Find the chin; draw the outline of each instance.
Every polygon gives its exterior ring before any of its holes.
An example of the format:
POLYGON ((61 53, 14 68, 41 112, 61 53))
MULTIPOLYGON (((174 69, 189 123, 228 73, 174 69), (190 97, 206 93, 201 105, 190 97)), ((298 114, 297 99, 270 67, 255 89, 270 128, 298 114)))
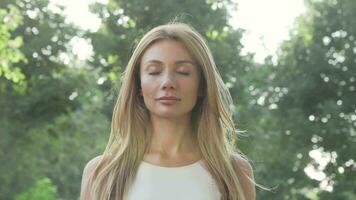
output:
POLYGON ((182 117, 183 116, 178 114, 177 116, 177 113, 161 113, 159 114, 155 114, 156 117, 161 118, 165 118, 170 119, 182 117))
POLYGON ((159 118, 164 118, 168 119, 181 118, 186 116, 190 113, 185 113, 169 112, 163 112, 161 113, 154 113, 153 116, 159 118))

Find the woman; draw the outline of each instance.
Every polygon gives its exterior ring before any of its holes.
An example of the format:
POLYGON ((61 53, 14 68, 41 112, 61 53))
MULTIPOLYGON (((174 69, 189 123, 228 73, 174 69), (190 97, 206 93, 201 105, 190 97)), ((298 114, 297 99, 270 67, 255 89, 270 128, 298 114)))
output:
POLYGON ((82 182, 81 199, 93 199, 97 200, 116 199, 141 200, 156 199, 192 199, 255 200, 255 185, 251 166, 241 153, 233 152, 236 132, 229 107, 232 103, 230 95, 217 70, 211 53, 203 38, 191 27, 185 24, 176 22, 156 27, 143 36, 134 51, 125 71, 120 91, 113 113, 110 139, 103 154, 91 160, 84 169, 82 182))

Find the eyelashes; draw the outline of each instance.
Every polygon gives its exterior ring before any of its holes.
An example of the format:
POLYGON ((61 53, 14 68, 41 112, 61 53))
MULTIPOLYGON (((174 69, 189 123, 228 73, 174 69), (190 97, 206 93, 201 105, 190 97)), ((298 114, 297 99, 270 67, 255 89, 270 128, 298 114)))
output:
POLYGON ((188 76, 191 74, 187 72, 177 72, 183 75, 188 76))
POLYGON ((150 75, 157 75, 161 72, 149 72, 151 73, 147 73, 150 75))
MULTIPOLYGON (((191 74, 187 72, 176 72, 178 73, 185 76, 189 76, 191 74)), ((152 75, 154 75, 152 76, 160 74, 160 72, 151 72, 147 74, 152 75)))

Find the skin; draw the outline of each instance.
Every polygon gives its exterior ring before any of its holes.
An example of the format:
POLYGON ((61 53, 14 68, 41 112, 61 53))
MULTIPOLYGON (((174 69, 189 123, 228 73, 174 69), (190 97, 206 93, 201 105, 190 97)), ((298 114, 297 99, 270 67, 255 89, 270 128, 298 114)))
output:
POLYGON ((149 150, 144 157, 145 161, 162 166, 179 166, 194 162, 200 159, 200 154, 196 142, 191 136, 191 113, 196 103, 199 92, 199 86, 200 74, 197 66, 194 60, 182 42, 167 39, 156 42, 149 47, 143 55, 140 64, 141 96, 142 94, 146 107, 150 112, 153 131, 149 150), (179 98, 179 101, 175 101, 169 106, 156 99, 163 96, 173 96, 179 98))
MULTIPOLYGON (((199 88, 200 75, 199 70, 192 57, 182 42, 167 39, 156 42, 147 49, 143 55, 140 64, 141 95, 143 96, 145 104, 150 112, 153 130, 149 152, 145 154, 144 159, 146 161, 161 166, 172 167, 186 165, 201 159, 201 155, 197 147, 197 143, 191 136, 191 126, 190 119, 192 110, 196 103, 198 95, 201 95, 199 88), (157 101, 157 98, 163 96, 174 96, 180 98, 180 101, 168 106, 157 101)), ((254 180, 253 171, 251 165, 244 159, 236 157, 236 162, 240 169, 237 173, 247 200, 254 200, 256 197, 254 184, 249 180, 254 180)))
MULTIPOLYGON (((159 41, 153 44, 145 51, 140 62, 140 71, 141 89, 140 94, 143 97, 145 104, 150 112, 153 131, 149 150, 144 156, 144 161, 160 166, 173 167, 187 165, 201 159, 201 154, 198 148, 197 142, 192 137, 190 118, 192 110, 201 91, 199 89, 200 74, 196 64, 184 45, 181 42, 167 39, 159 41), (178 97, 180 101, 175 102, 171 105, 165 105, 156 99, 162 96, 173 96, 178 97)), ((241 168, 237 172, 247 200, 255 200, 256 196, 255 191, 255 185, 249 180, 254 180, 253 171, 251 165, 244 159, 236 157, 236 164, 241 168)), ((98 156, 89 161, 83 172, 81 188, 81 199, 91 199, 90 194, 87 188, 88 178, 93 171, 100 160, 102 156, 98 156)))

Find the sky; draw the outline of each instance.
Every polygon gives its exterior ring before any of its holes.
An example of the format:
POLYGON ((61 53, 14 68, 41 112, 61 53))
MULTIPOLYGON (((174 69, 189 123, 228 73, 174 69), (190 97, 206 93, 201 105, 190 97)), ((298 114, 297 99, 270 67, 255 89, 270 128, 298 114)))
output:
MULTIPOLYGON (((261 63, 267 55, 274 55, 277 48, 283 40, 288 39, 289 30, 293 25, 294 18, 305 12, 305 8, 303 0, 248 0, 234 0, 238 5, 238 12, 231 13, 232 17, 229 22, 233 27, 246 29, 246 31, 241 41, 244 46, 242 54, 251 53, 255 53, 254 61, 261 63)), ((54 5, 58 4, 66 6, 65 14, 67 15, 67 21, 74 23, 86 30, 97 31, 101 23, 99 18, 89 12, 88 4, 95 2, 107 3, 107 0, 51 0, 53 10, 57 9, 54 5)), ((73 41, 73 52, 77 54, 80 59, 85 59, 93 53, 91 48, 84 39, 76 38, 73 41)))
MULTIPOLYGON (((275 56, 276 50, 283 40, 288 39, 289 31, 293 26, 295 18, 305 12, 305 8, 303 0, 232 0, 238 4, 238 12, 230 13, 232 17, 229 22, 234 27, 246 30, 241 41, 244 46, 242 54, 251 53, 255 53, 254 61, 262 63, 265 57, 269 55, 275 56)), ((95 31, 99 29, 101 20, 89 12, 88 4, 95 2, 107 3, 107 0, 51 0, 51 4, 52 10, 56 10, 55 4, 63 5, 67 7, 64 14, 67 15, 67 21, 73 23, 86 30, 95 31)), ((329 180, 323 171, 327 163, 335 160, 336 153, 325 152, 321 149, 309 151, 309 156, 317 162, 318 166, 309 165, 304 168, 305 173, 312 179, 320 181, 320 188, 329 191, 333 190, 332 185, 328 184, 329 180)), ((93 55, 93 49, 89 42, 84 39, 79 37, 74 37, 71 42, 73 53, 77 55, 79 59, 84 60, 93 55)), ((343 172, 343 168, 338 170, 343 172)))
POLYGON ((283 40, 288 39, 289 31, 292 27, 295 18, 304 13, 306 9, 302 0, 235 0, 238 4, 238 10, 236 13, 232 13, 232 18, 230 22, 232 26, 242 28, 246 30, 246 32, 241 41, 245 48, 242 50, 246 53, 249 52, 256 53, 254 60, 261 63, 268 54, 275 54, 278 47, 283 40))

